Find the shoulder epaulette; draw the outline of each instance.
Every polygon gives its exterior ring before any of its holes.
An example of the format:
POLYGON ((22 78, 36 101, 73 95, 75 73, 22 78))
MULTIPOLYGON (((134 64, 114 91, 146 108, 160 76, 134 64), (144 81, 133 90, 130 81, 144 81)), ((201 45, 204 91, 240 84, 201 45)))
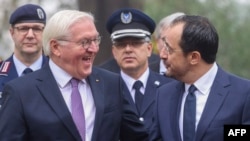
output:
POLYGON ((11 62, 9 61, 0 62, 3 64, 0 66, 0 75, 7 74, 8 70, 9 70, 11 62))

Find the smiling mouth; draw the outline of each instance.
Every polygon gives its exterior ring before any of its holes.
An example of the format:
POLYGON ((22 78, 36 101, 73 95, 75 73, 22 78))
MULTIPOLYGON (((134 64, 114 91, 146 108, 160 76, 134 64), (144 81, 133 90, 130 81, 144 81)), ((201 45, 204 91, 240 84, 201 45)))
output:
POLYGON ((82 60, 86 61, 90 61, 91 59, 91 57, 83 57, 82 60))

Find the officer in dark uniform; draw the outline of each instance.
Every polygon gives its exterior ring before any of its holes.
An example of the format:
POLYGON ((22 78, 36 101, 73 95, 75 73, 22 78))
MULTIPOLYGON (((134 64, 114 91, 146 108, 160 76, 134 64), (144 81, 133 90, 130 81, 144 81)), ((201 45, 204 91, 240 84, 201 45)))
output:
POLYGON ((9 30, 15 46, 13 54, 6 60, 2 61, 0 64, 0 106, 5 103, 3 98, 2 100, 2 93, 4 85, 11 80, 26 74, 27 73, 38 70, 48 61, 47 57, 43 55, 42 46, 42 33, 46 23, 46 14, 43 8, 37 5, 31 4, 27 4, 17 8, 11 15, 9 21, 10 25, 11 25, 9 30))
POLYGON ((112 52, 115 59, 121 70, 120 75, 124 83, 121 85, 124 98, 124 113, 123 117, 125 122, 122 123, 120 138, 121 141, 143 141, 147 140, 148 133, 153 121, 153 114, 155 102, 155 96, 157 88, 164 84, 172 81, 174 79, 171 79, 151 70, 149 67, 149 63, 148 59, 152 52, 152 48, 151 36, 154 31, 155 27, 155 22, 147 15, 141 11, 131 8, 124 8, 114 12, 109 18, 106 24, 107 30, 111 34, 112 48, 112 52))

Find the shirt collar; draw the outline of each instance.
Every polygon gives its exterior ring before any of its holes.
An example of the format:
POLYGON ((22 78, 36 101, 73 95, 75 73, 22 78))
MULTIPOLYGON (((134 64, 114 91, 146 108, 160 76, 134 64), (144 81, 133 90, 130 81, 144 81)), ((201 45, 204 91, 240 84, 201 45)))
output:
MULTIPOLYGON (((203 94, 208 94, 208 90, 209 92, 216 76, 218 69, 218 67, 216 63, 214 63, 212 67, 201 77, 193 84, 196 86, 197 90, 198 90, 203 94)), ((186 84, 185 85, 185 91, 187 91, 190 85, 186 84)))
MULTIPOLYGON (((13 56, 13 60, 19 77, 20 76, 21 76, 23 72, 27 67, 27 66, 22 63, 19 59, 18 60, 14 54, 13 56)), ((29 66, 28 67, 32 69, 34 71, 35 71, 41 68, 43 60, 43 58, 41 55, 34 63, 29 66)))
MULTIPOLYGON (((51 69, 52 73, 55 78, 55 79, 59 86, 60 87, 62 88, 66 86, 72 78, 72 76, 65 71, 56 64, 53 62, 54 61, 50 59, 49 61, 49 65, 51 69)), ((80 80, 84 83, 86 83, 86 80, 84 79, 82 80, 80 80)))
MULTIPOLYGON (((123 72, 122 70, 121 72, 121 76, 127 85, 127 86, 130 91, 132 91, 133 87, 133 83, 134 84, 136 80, 123 72)), ((140 80, 143 84, 143 88, 145 88, 147 83, 147 80, 149 76, 149 68, 147 68, 147 69, 141 76, 138 80, 140 80)))

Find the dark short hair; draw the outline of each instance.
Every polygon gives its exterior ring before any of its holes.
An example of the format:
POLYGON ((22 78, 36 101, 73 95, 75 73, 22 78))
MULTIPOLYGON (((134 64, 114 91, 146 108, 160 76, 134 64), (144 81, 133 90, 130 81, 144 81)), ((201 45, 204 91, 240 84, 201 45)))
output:
POLYGON ((199 16, 193 15, 185 15, 177 18, 172 22, 171 26, 173 26, 179 23, 184 23, 183 32, 179 44, 185 54, 186 54, 193 51, 198 51, 201 55, 202 59, 206 62, 210 64, 214 62, 215 62, 216 58, 217 50, 218 52, 219 37, 215 27, 213 25, 206 17, 199 16))

